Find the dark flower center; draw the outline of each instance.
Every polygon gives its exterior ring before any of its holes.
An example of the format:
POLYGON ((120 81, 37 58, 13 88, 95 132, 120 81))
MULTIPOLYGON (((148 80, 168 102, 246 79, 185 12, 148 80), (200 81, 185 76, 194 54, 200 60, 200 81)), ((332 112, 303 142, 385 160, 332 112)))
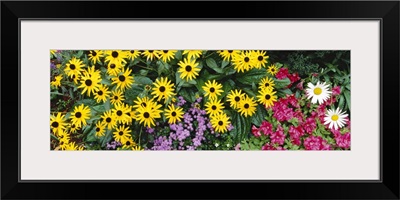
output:
POLYGON ((56 128, 59 126, 59 123, 57 122, 53 122, 52 125, 55 129, 56 128))
POLYGON ((71 63, 70 68, 72 70, 76 69, 76 67, 73 63, 72 65, 71 63))
POLYGON ((166 88, 163 86, 162 85, 159 89, 160 92, 164 92, 166 88))
POLYGON ((126 144, 128 146, 130 146, 131 142, 130 144, 130 141, 127 141, 126 144))
POLYGON ((211 93, 214 93, 215 92, 215 88, 211 87, 210 90, 211 93))
POLYGON ((93 58, 94 57, 98 54, 94 51, 92 53, 93 58))
POLYGON ((153 53, 153 50, 148 50, 149 53, 153 53))
POLYGON ((85 81, 85 83, 87 86, 91 86, 92 85, 92 81, 88 79, 88 80, 85 81))
POLYGON ((176 116, 176 112, 175 111, 170 114, 174 117, 176 116))
POLYGON ((214 104, 212 107, 212 110, 216 110, 217 108, 214 104))
POLYGON ((219 126, 222 126, 223 124, 222 120, 221 122, 220 120, 218 123, 219 126))
POLYGON ((130 52, 131 54, 135 53, 135 50, 131 50, 130 52))
POLYGON ((232 50, 228 50, 228 53, 232 53, 234 51, 232 50))
POLYGON ((265 83, 265 87, 268 87, 270 84, 269 83, 265 83))
POLYGON ((150 116, 151 115, 147 112, 146 112, 142 115, 146 118, 149 118, 150 116))
POLYGON ((276 70, 273 68, 270 70, 273 72, 276 70))
POLYGON ((125 76, 124 75, 121 75, 120 74, 119 79, 121 82, 125 81, 125 76))
POLYGON ((81 112, 77 112, 76 114, 75 112, 75 117, 78 118, 80 118, 82 116, 81 112))
POLYGON ((164 53, 168 53, 170 51, 168 50, 163 50, 164 53))
POLYGON ((246 103, 244 106, 245 109, 248 109, 250 107, 249 104, 246 103))
POLYGON ((118 96, 114 96, 114 99, 117 100, 118 100, 118 96))
POLYGON ((100 130, 101 129, 97 127, 96 130, 96 132, 99 132, 100 130))
POLYGON ((119 110, 116 112, 118 116, 121 116, 123 114, 121 110, 119 110))
POLYGON ((264 57, 263 59, 263 56, 258 56, 258 60, 261 61, 263 61, 264 57))
POLYGON ((247 57, 245 57, 244 60, 245 62, 249 62, 250 59, 247 57))
POLYGON ((112 53, 112 57, 117 58, 118 56, 118 52, 114 51, 112 53))
POLYGON ((76 76, 74 75, 72 77, 74 80, 76 76))
POLYGON ((60 144, 60 146, 64 145, 64 141, 61 141, 60 144))
POLYGON ((240 97, 238 96, 236 96, 235 99, 236 102, 239 102, 240 101, 240 97))
POLYGON ((100 89, 98 92, 99 97, 100 96, 104 94, 103 93, 100 89))
POLYGON ((71 127, 71 128, 75 128, 75 127, 74 123, 71 127))
POLYGON ((189 65, 187 65, 185 69, 186 69, 187 72, 191 72, 192 71, 192 67, 189 65))
POLYGON ((120 131, 119 134, 121 136, 124 134, 123 131, 120 131))
POLYGON ((268 100, 270 99, 270 95, 268 93, 266 96, 265 94, 265 99, 268 100))
POLYGON ((111 118, 109 116, 107 119, 106 117, 106 122, 109 123, 111 122, 111 118))
POLYGON ((113 69, 117 66, 114 64, 110 64, 110 68, 113 69))
POLYGON ((144 102, 141 103, 142 107, 146 107, 148 105, 144 102))

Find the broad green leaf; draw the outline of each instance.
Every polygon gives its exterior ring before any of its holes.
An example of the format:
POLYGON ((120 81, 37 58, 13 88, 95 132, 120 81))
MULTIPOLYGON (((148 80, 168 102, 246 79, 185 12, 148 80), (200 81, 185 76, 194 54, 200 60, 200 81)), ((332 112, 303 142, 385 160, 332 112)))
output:
POLYGON ((274 79, 275 87, 276 89, 280 89, 285 88, 290 84, 290 80, 289 78, 285 78, 283 79, 274 79))
POLYGON ((251 123, 257 126, 260 126, 262 122, 263 122, 265 117, 267 116, 267 112, 264 106, 260 105, 258 105, 256 109, 256 111, 251 118, 251 123))
POLYGON ((149 78, 144 76, 136 75, 134 77, 134 83, 142 85, 150 85, 154 82, 149 78))
POLYGON ((243 73, 238 73, 236 77, 237 77, 236 80, 244 84, 248 85, 252 85, 252 83, 258 84, 262 78, 264 78, 267 74, 265 68, 260 68, 262 69, 253 69, 247 72, 243 73))
POLYGON ((223 69, 219 67, 218 66, 216 62, 213 58, 208 58, 207 60, 206 58, 206 63, 208 67, 209 67, 218 73, 224 73, 223 69))
POLYGON ((348 91, 344 91, 344 95, 346 99, 346 102, 348 106, 348 109, 351 110, 351 105, 350 92, 348 91))

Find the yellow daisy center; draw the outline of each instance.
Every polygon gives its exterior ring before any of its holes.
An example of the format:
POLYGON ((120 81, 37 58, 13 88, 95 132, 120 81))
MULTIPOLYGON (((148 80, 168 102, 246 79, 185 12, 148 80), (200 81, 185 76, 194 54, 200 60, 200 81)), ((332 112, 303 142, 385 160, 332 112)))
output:
POLYGON ((322 93, 322 89, 320 88, 315 88, 314 91, 315 96, 316 95, 320 95, 322 93))
POLYGON ((339 118, 339 116, 335 114, 334 115, 333 114, 331 118, 333 121, 337 121, 339 118))

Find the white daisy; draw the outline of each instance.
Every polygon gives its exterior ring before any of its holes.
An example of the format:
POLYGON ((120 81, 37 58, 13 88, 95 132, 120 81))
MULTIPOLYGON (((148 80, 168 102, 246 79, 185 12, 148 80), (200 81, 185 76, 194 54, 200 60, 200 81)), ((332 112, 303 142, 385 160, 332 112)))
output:
POLYGON ((337 108, 336 110, 332 109, 327 110, 327 112, 324 119, 325 123, 323 124, 329 124, 329 128, 331 129, 333 125, 335 130, 336 129, 337 131, 338 127, 341 128, 345 125, 345 121, 347 121, 346 116, 347 118, 348 114, 343 114, 345 113, 340 110, 342 109, 337 108))
POLYGON ((315 86, 311 83, 308 83, 308 87, 306 90, 306 92, 308 99, 312 98, 311 101, 311 102, 315 104, 318 101, 319 104, 321 104, 330 97, 331 91, 328 90, 329 85, 328 85, 324 82, 320 84, 320 82, 318 82, 315 86))

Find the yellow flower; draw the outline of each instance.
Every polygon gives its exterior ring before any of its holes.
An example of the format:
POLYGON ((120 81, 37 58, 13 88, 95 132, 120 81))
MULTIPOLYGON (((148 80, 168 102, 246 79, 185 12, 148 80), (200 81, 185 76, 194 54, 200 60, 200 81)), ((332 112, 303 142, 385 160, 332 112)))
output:
POLYGON ((82 127, 82 123, 83 125, 87 125, 87 124, 86 120, 90 119, 91 113, 90 109, 89 107, 84 105, 84 104, 79 105, 81 106, 77 106, 75 107, 73 112, 72 112, 70 117, 73 124, 75 124, 76 127, 82 127))
POLYGON ((222 87, 222 85, 218 83, 214 80, 211 83, 210 79, 206 84, 205 82, 205 86, 202 86, 202 87, 205 92, 205 97, 207 97, 208 96, 210 100, 218 99, 216 98, 223 92, 222 87))
POLYGON ((101 137, 105 135, 105 132, 106 124, 99 121, 96 123, 96 130, 95 128, 96 133, 94 134, 98 137, 101 137))
POLYGON ((131 133, 130 135, 131 131, 129 128, 129 127, 120 126, 115 130, 117 131, 113 132, 114 137, 115 141, 122 142, 120 143, 124 144, 129 140, 132 138, 131 133))
POLYGON ((177 50, 160 50, 158 51, 157 52, 157 53, 163 62, 166 62, 164 63, 171 61, 169 60, 174 59, 175 55, 175 52, 176 54, 177 50))
POLYGON ((219 55, 222 57, 224 61, 230 61, 236 56, 240 54, 242 52, 239 50, 221 50, 223 51, 219 51, 219 55))
POLYGON ((88 57, 89 57, 88 59, 92 61, 93 64, 95 64, 100 61, 100 58, 104 57, 103 51, 101 50, 93 50, 89 52, 88 57))
POLYGON ((132 71, 133 70, 127 69, 122 69, 121 75, 120 73, 116 78, 113 78, 113 80, 112 84, 117 84, 117 88, 115 89, 121 89, 121 91, 125 91, 125 89, 133 87, 132 86, 132 85, 134 82, 133 76, 130 75, 132 71))
POLYGON ((123 59, 126 59, 128 56, 126 52, 121 50, 107 50, 109 51, 105 51, 106 56, 105 61, 107 62, 120 63, 118 64, 124 63, 128 63, 123 59))
POLYGON ((61 86, 61 81, 63 77, 62 75, 59 75, 55 77, 55 80, 50 83, 52 87, 53 86, 57 88, 61 86))
POLYGON ((108 87, 106 85, 100 84, 98 88, 98 91, 95 93, 94 98, 97 102, 98 103, 100 103, 102 101, 103 103, 107 101, 107 98, 109 98, 111 92, 109 90, 108 92, 108 87))
POLYGON ((225 108, 221 102, 221 100, 213 99, 215 100, 211 100, 207 102, 205 106, 207 108, 205 109, 207 113, 208 114, 211 116, 214 116, 224 111, 222 110, 225 108))
POLYGON ((62 132, 66 129, 65 116, 60 113, 57 113, 56 117, 54 114, 50 117, 50 126, 54 134, 56 134, 62 132))
POLYGON ((226 132, 231 122, 229 121, 229 117, 224 113, 220 113, 216 115, 210 118, 212 119, 210 120, 213 128, 215 129, 215 131, 222 133, 226 132))
POLYGON ((262 79, 261 80, 259 84, 259 89, 261 90, 267 88, 274 89, 272 88, 276 85, 275 84, 272 78, 266 77, 262 79))
POLYGON ((179 107, 175 107, 174 104, 170 104, 172 105, 169 105, 167 110, 165 110, 165 116, 168 120, 168 123, 171 124, 175 124, 177 122, 181 121, 183 117, 183 109, 179 107))
POLYGON ((245 117, 250 116, 251 116, 255 113, 257 104, 256 103, 253 99, 251 96, 251 98, 246 95, 246 96, 242 101, 239 106, 239 112, 242 116, 244 115, 245 117))
POLYGON ((278 73, 278 68, 273 64, 269 66, 267 70, 267 72, 274 76, 274 75, 278 73))
POLYGON ((76 78, 77 77, 82 74, 81 73, 83 70, 82 66, 83 67, 85 66, 81 60, 74 57, 69 61, 70 62, 66 64, 66 68, 64 69, 65 73, 67 73, 68 76, 73 78, 73 76, 74 74, 76 78))
POLYGON ((123 94, 121 90, 118 90, 110 92, 112 93, 110 99, 110 103, 114 105, 119 103, 123 103, 123 102, 125 99, 123 94))
POLYGON ((190 59, 196 59, 202 55, 202 51, 200 50, 184 50, 182 54, 183 55, 187 55, 187 58, 190 59))
POLYGON ((152 60, 159 57, 158 52, 159 51, 150 50, 146 50, 141 54, 145 56, 147 61, 149 60, 153 61, 152 60))
POLYGON ((165 99, 165 100, 169 98, 173 95, 175 95, 174 90, 174 84, 167 78, 161 77, 161 78, 156 80, 153 84, 155 87, 154 86, 153 91, 151 94, 155 96, 157 99, 157 101, 160 101, 161 99, 165 99))
POLYGON ((255 66, 255 60, 254 53, 251 52, 253 51, 244 51, 240 54, 236 55, 232 60, 234 68, 237 72, 243 72, 248 71, 251 69, 255 66))
POLYGON ((234 90, 234 91, 232 90, 227 96, 227 101, 230 102, 230 106, 235 109, 237 109, 238 108, 241 101, 245 96, 245 93, 241 93, 243 92, 240 90, 234 90))
POLYGON ((258 101, 263 104, 266 108, 271 107, 272 107, 277 100, 277 96, 275 95, 276 91, 273 91, 272 88, 264 88, 259 91, 260 94, 256 97, 258 97, 258 101))
POLYGON ((255 65, 254 67, 258 69, 262 68, 260 67, 265 67, 266 63, 267 65, 267 59, 270 57, 266 55, 266 51, 262 51, 258 50, 257 51, 253 51, 253 52, 255 59, 255 65))
POLYGON ((182 73, 180 75, 181 79, 185 79, 186 77, 186 81, 188 81, 194 79, 199 75, 198 73, 200 70, 200 68, 196 67, 200 64, 198 63, 196 63, 195 60, 191 60, 191 62, 189 59, 185 58, 184 61, 180 61, 178 64, 180 67, 178 71, 178 72, 182 73))

